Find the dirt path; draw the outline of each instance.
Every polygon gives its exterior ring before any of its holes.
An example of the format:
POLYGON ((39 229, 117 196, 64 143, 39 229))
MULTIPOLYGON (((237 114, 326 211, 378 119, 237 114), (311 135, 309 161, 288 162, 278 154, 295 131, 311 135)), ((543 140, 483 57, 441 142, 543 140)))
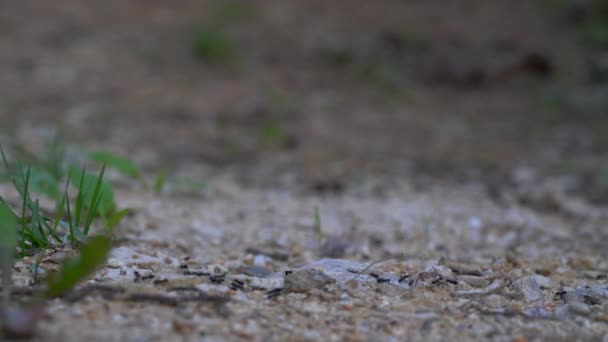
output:
MULTIPOLYGON (((17 1, 0 3, 0 127, 4 134, 35 150, 42 151, 49 134, 85 147, 101 147, 131 156, 151 177, 165 167, 175 176, 205 181, 205 189, 169 189, 161 196, 117 178, 117 204, 135 210, 116 230, 113 254, 107 265, 70 297, 52 302, 35 338, 46 341, 287 340, 443 340, 605 340, 608 333, 607 184, 605 174, 608 146, 605 49, 584 45, 580 29, 593 12, 585 2, 565 6, 530 0, 379 1, 145 1, 17 1), (215 42, 211 49, 195 42, 210 35, 215 42)), ((28 258, 18 263, 15 280, 25 293, 31 277, 28 258)), ((58 249, 48 254, 42 266, 50 271, 69 251, 58 249)))

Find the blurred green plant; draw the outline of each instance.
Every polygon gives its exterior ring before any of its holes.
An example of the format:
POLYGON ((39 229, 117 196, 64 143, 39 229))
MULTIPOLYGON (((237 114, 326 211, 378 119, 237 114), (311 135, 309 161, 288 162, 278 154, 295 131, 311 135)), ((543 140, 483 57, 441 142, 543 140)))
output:
POLYGON ((281 127, 278 120, 272 120, 272 119, 264 122, 261 128, 260 133, 263 142, 267 144, 272 144, 272 145, 281 143, 286 139, 287 135, 281 127))
POLYGON ((285 118, 290 116, 298 111, 298 102, 296 98, 283 89, 271 85, 263 87, 263 93, 266 108, 265 117, 260 120, 259 133, 259 138, 262 143, 268 145, 289 145, 293 140, 285 129, 284 124, 285 118))
POLYGON ((212 6, 203 20, 203 24, 196 28, 192 44, 192 51, 195 57, 207 63, 214 64, 219 64, 237 69, 241 66, 238 59, 238 44, 230 34, 230 29, 257 16, 256 8, 250 1, 242 0, 217 0, 212 6))
POLYGON ((140 169, 137 164, 130 160, 122 156, 120 156, 112 152, 108 151, 98 150, 100 151, 92 151, 87 153, 87 157, 89 160, 97 162, 101 164, 105 164, 107 167, 112 168, 129 177, 135 179, 141 179, 142 173, 140 169))
POLYGON ((216 64, 220 63, 225 64, 229 64, 234 62, 236 57, 235 50, 236 52, 235 43, 221 29, 206 27, 201 27, 196 32, 192 47, 193 54, 198 58, 203 61, 216 64))
MULTIPOLYGON (((81 246, 78 256, 64 260, 59 271, 49 274, 46 280, 47 285, 46 289, 35 291, 31 304, 16 306, 10 304, 12 263, 10 259, 3 257, 3 300, 0 309, 0 339, 7 338, 29 338, 34 335, 37 323, 44 315, 45 301, 63 296, 105 263, 111 248, 111 239, 107 236, 94 236, 81 246)), ((7 213, 0 209, 0 226, 7 227, 5 219, 10 216, 2 216, 7 213)), ((35 265, 37 270, 41 257, 39 256, 35 265)))
MULTIPOLYGON (((34 198, 34 194, 30 188, 34 180, 31 166, 24 167, 18 160, 14 166, 9 163, 4 151, 0 145, 1 164, 20 197, 18 204, 11 204, 0 195, 0 263, 2 267, 2 300, 0 308, 0 337, 29 337, 33 333, 37 320, 42 317, 43 311, 40 304, 27 308, 11 307, 12 268, 15 256, 23 256, 38 253, 34 267, 34 278, 37 279, 39 266, 45 249, 57 245, 69 243, 78 247, 89 235, 94 219, 107 213, 99 208, 109 207, 105 192, 108 185, 103 182, 105 165, 96 176, 86 172, 84 166, 79 173, 74 172, 66 182, 63 194, 56 203, 55 214, 44 214, 38 198, 34 198), (68 193, 68 188, 70 183, 77 188, 76 202, 73 203, 68 193)), ((81 246, 79 256, 64 261, 61 272, 50 274, 47 280, 48 288, 34 299, 41 301, 63 295, 88 276, 104 263, 111 247, 110 236, 98 236, 90 239, 81 246)))
POLYGON ((78 189, 77 208, 81 210, 85 209, 95 215, 106 217, 114 212, 116 206, 115 204, 113 187, 108 183, 103 181, 103 175, 106 166, 104 165, 99 176, 87 172, 85 168, 80 168, 75 166, 71 166, 68 173, 69 182, 78 189))
POLYGON ((2 274, 2 307, 7 308, 10 300, 11 278, 11 271, 13 263, 14 252, 18 242, 17 227, 17 220, 11 209, 5 201, 0 199, 0 238, 0 258, 2 274))
POLYGON ((20 162, 29 165, 37 169, 55 179, 60 179, 64 174, 63 170, 66 157, 66 148, 65 144, 61 143, 58 138, 51 138, 44 144, 45 148, 42 154, 37 154, 29 150, 22 144, 20 144, 14 140, 9 140, 9 150, 15 154, 20 162))
POLYGON ((154 182, 154 191, 158 194, 162 193, 164 189, 170 174, 168 169, 164 167, 159 173, 156 178, 154 182))
POLYGON ((608 48, 608 1, 604 0, 576 1, 562 0, 542 0, 539 7, 547 14, 554 14, 558 13, 565 14, 566 19, 574 24, 581 32, 584 43, 588 46, 594 48, 608 48))
MULTIPOLYGON (((69 208, 73 210, 81 207, 87 210, 91 210, 93 192, 86 192, 87 189, 94 189, 97 185, 98 175, 88 173, 81 167, 76 166, 71 160, 83 158, 107 169, 112 169, 130 178, 144 182, 142 171, 136 163, 125 157, 106 150, 85 151, 76 156, 68 155, 66 151, 66 146, 58 141, 53 140, 42 156, 38 156, 20 144, 12 142, 9 149, 19 162, 16 167, 17 171, 8 168, 0 173, 0 181, 10 181, 15 174, 28 175, 28 192, 45 195, 57 202, 61 201, 65 195, 60 189, 60 185, 66 178, 73 188, 79 189, 82 196, 86 193, 86 198, 78 197, 75 208, 69 208), (27 161, 29 167, 23 167, 22 160, 27 161)), ((116 209, 113 186, 108 182, 102 179, 99 185, 99 200, 95 214, 101 217, 104 223, 108 228, 112 229, 131 211, 127 209, 120 210, 116 209)), ((22 182, 19 176, 16 180, 22 182)))
POLYGON ((72 288, 80 281, 90 275, 105 262, 111 248, 111 242, 109 237, 105 236, 96 236, 91 238, 80 248, 78 256, 65 260, 60 271, 50 274, 47 278, 47 289, 45 295, 46 298, 55 298, 63 295, 72 288))
MULTIPOLYGON (((61 197, 60 185, 64 178, 70 175, 70 171, 74 169, 74 159, 85 159, 93 162, 99 165, 103 165, 133 179, 142 180, 142 173, 137 164, 125 157, 109 151, 100 150, 92 151, 85 151, 77 155, 68 155, 66 145, 53 138, 44 146, 47 146, 46 150, 39 155, 27 149, 25 146, 14 141, 10 141, 8 151, 19 161, 18 165, 27 165, 30 170, 30 191, 46 195, 52 199, 57 200, 61 197)), ((0 172, 0 182, 10 180, 9 170, 5 170, 4 172, 0 172)))
POLYGON ((608 48, 608 1, 604 0, 596 0, 591 6, 588 17, 583 21, 582 26, 585 42, 592 47, 604 48, 608 48))
POLYGON ((16 166, 10 165, 1 146, 0 151, 4 168, 10 173, 13 186, 17 191, 21 200, 19 209, 14 210, 4 198, 0 195, 0 201, 11 213, 15 218, 18 224, 19 248, 21 256, 47 248, 57 244, 62 244, 68 242, 74 244, 85 239, 89 232, 94 219, 99 212, 104 215, 108 213, 98 210, 109 206, 108 194, 104 194, 102 190, 107 190, 108 184, 103 182, 105 167, 103 167, 98 175, 89 175, 83 167, 80 173, 80 177, 67 181, 63 195, 56 203, 55 214, 45 214, 41 208, 39 199, 34 197, 30 187, 32 171, 31 167, 24 167, 18 162, 16 166), (68 193, 68 186, 70 182, 77 187, 77 195, 75 205, 71 200, 68 193), (66 234, 62 234, 62 230, 67 230, 66 234))

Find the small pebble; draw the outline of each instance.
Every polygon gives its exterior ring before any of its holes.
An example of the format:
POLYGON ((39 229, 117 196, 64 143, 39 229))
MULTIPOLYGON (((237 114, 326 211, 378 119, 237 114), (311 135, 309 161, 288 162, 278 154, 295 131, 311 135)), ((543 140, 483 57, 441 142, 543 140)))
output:
POLYGON ((272 272, 267 269, 267 268, 259 266, 252 265, 250 266, 245 266, 242 272, 246 275, 254 277, 258 277, 262 278, 267 276, 272 272))
POLYGON ((265 267, 270 260, 270 258, 264 255, 260 254, 259 254, 254 257, 253 262, 254 265, 260 267, 265 267))
POLYGON ((304 269, 304 270, 292 272, 285 275, 284 282, 284 290, 287 292, 306 292, 315 289, 321 288, 328 284, 335 283, 335 280, 319 270, 315 269, 304 269))
POLYGON ((586 316, 590 314, 591 310, 587 304, 580 302, 571 302, 573 303, 568 303, 571 312, 572 312, 579 315, 586 316))
POLYGON ((525 276, 515 281, 510 285, 510 289, 523 298, 526 303, 543 302, 544 300, 544 295, 539 285, 533 276, 525 276))

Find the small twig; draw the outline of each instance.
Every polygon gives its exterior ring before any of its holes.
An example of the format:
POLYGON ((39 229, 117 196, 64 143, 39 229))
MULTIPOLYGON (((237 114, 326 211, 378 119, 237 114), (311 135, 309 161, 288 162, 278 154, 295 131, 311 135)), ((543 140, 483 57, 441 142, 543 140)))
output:
POLYGON ((152 302, 163 305, 172 306, 176 306, 178 303, 178 298, 160 294, 140 293, 134 293, 120 299, 125 301, 140 302, 152 302))
MULTIPOLYGON (((229 297, 210 295, 206 294, 195 288, 188 288, 187 290, 197 290, 197 295, 172 296, 164 294, 144 293, 128 293, 127 289, 122 287, 96 284, 89 284, 69 293, 64 298, 66 301, 75 302, 95 293, 101 293, 104 299, 109 300, 115 300, 139 302, 154 302, 163 305, 175 306, 183 302, 197 302, 224 303, 228 301, 229 297)), ((186 290, 185 287, 178 290, 186 290)))
POLYGON ((193 296, 179 296, 175 297, 163 294, 139 293, 133 293, 119 299, 124 301, 143 302, 152 302, 157 303, 162 305, 175 306, 181 303, 186 302, 207 302, 217 304, 221 304, 225 303, 230 299, 227 297, 208 295, 203 293, 199 293, 193 296))
POLYGON ((274 288, 266 293, 266 298, 268 299, 272 299, 279 296, 283 291, 283 288, 274 288))
MULTIPOLYGON (((10 290, 5 292, 3 287, 1 285, 0 288, 0 292, 10 293, 10 296, 26 296, 35 294, 36 290, 34 288, 30 287, 16 287, 12 286, 12 287, 8 289, 10 290)), ((7 294, 3 294, 4 297, 7 294)))
POLYGON ((477 290, 470 290, 466 291, 464 290, 455 292, 456 295, 465 297, 470 296, 476 296, 487 295, 495 293, 499 291, 506 285, 504 279, 496 279, 489 285, 486 288, 477 290))
POLYGON ((171 292, 175 292, 190 291, 199 292, 200 290, 194 286, 190 285, 186 286, 176 286, 168 288, 167 287, 167 291, 171 292))
POLYGON ((68 293, 63 297, 65 301, 71 302, 75 302, 80 300, 96 292, 103 294, 105 298, 113 299, 115 295, 125 293, 126 289, 119 287, 107 285, 97 284, 89 284, 74 290, 68 293))
POLYGON ((314 208, 314 230, 320 241, 323 237, 323 233, 321 219, 319 208, 320 207, 316 206, 314 208))
POLYGON ((356 280, 360 275, 365 273, 366 272, 372 267, 377 264, 393 259, 395 258, 393 257, 389 257, 391 258, 387 258, 375 261, 371 263, 363 269, 350 280, 351 281, 356 280))

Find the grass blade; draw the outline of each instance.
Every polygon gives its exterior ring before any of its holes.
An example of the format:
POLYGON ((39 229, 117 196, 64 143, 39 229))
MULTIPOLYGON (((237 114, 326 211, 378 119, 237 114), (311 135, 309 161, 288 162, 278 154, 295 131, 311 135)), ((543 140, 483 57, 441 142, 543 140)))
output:
POLYGON ((10 167, 5 154, 3 149, 1 145, 0 146, 0 154, 2 158, 3 163, 6 169, 8 170, 10 167))
POLYGON ((55 235, 60 222, 62 219, 66 204, 68 200, 68 188, 69 182, 66 182, 66 183, 63 195, 61 201, 57 207, 56 214, 54 219, 54 223, 50 230, 52 235, 55 235))
POLYGON ((86 165, 82 169, 80 177, 78 184, 78 193, 76 203, 75 222, 75 226, 78 227, 80 226, 80 221, 83 209, 84 209, 85 201, 86 195, 85 197, 85 192, 88 192, 88 187, 85 191, 84 186, 84 182, 86 170, 86 165))
POLYGON ((169 176, 169 172, 167 169, 163 169, 158 175, 154 183, 154 188, 155 192, 160 194, 164 188, 169 176))
POLYGON ((20 174, 24 182, 23 188, 19 188, 17 189, 22 197, 22 213, 21 218, 25 220, 26 214, 26 209, 28 206, 29 193, 28 189, 29 187, 30 173, 31 169, 28 167, 26 175, 24 176, 22 171, 20 168, 20 174))
POLYGON ((66 212, 68 221, 69 235, 69 240, 71 243, 75 243, 76 241, 74 234, 74 228, 75 230, 73 219, 72 221, 72 216, 69 197, 67 197, 67 184, 66 187, 66 212))
POLYGON ((43 247, 48 245, 48 241, 42 228, 39 204, 39 200, 28 203, 31 214, 30 224, 30 228, 32 232, 32 234, 35 239, 37 245, 43 247))
POLYGON ((123 218, 132 212, 132 209, 128 208, 126 208, 116 212, 112 213, 112 215, 108 218, 107 223, 106 223, 109 229, 111 230, 118 225, 123 218))
POLYGON ((11 278, 13 261, 15 250, 18 242, 17 225, 17 218, 11 209, 1 196, 0 198, 0 235, 2 238, 0 241, 0 260, 2 272, 3 297, 2 302, 2 308, 7 309, 9 304, 12 280, 11 278))
MULTIPOLYGON (((87 236, 92 222, 95 216, 98 212, 99 206, 103 197, 103 192, 101 191, 103 178, 104 176, 106 165, 104 164, 101 169, 100 173, 99 173, 93 194, 93 196, 91 199, 91 203, 89 207, 90 209, 84 229, 84 234, 87 236)), ((102 210, 102 215, 106 214, 105 208, 101 208, 102 210)))

